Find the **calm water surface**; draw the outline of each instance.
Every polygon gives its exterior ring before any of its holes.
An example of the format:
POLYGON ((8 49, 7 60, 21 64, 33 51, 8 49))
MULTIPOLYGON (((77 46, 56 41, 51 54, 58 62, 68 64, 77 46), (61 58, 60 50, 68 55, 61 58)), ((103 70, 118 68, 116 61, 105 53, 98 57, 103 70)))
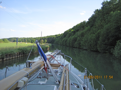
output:
MULTIPOLYGON (((78 77, 81 73, 79 72, 84 72, 84 68, 88 68, 86 69, 94 75, 92 76, 97 76, 98 74, 98 78, 100 75, 100 78, 96 79, 102 84, 103 84, 106 89, 107 90, 121 90, 121 61, 117 59, 111 55, 107 54, 103 54, 95 52, 88 51, 80 49, 71 48, 62 46, 53 45, 50 49, 50 51, 55 51, 53 50, 57 49, 61 50, 64 54, 71 56, 73 58, 72 65, 72 71, 78 75, 78 77)), ((25 63, 27 58, 27 55, 26 57, 22 57, 17 59, 9 60, 11 61, 0 62, 0 80, 5 79, 3 78, 7 77, 12 74, 24 68, 25 67, 25 63), (8 66, 7 73, 6 70, 6 66, 8 66)), ((39 59, 38 55, 34 55, 30 56, 29 60, 37 60, 39 59)), ((94 79, 94 84, 95 88, 100 88, 100 84, 95 80, 94 79)), ((69 59, 67 57, 67 62, 65 63, 68 63, 69 59)))
MULTIPOLYGON (((23 57, 22 57, 14 59, 8 60, 9 61, 0 62, 0 80, 4 79, 5 78, 18 71, 24 68, 26 65, 25 63, 27 59, 27 56, 23 57), (8 68, 9 69, 6 69, 6 65, 8 68)), ((39 55, 33 55, 29 57, 29 60, 36 60, 40 57, 36 57, 39 55)))
MULTIPOLYGON (((113 55, 108 54, 104 54, 96 52, 93 52, 85 50, 80 49, 72 48, 61 46, 53 45, 51 48, 51 50, 60 49, 63 53, 72 57, 74 61, 72 63, 79 71, 83 72, 85 67, 89 70, 88 71, 92 73, 94 77, 95 76, 98 76, 98 80, 101 84, 103 84, 106 89, 107 90, 121 90, 121 60, 116 59, 113 55), (84 68, 80 67, 83 66, 84 68), (80 64, 81 66, 78 65, 80 64), (100 75, 100 79, 99 77, 100 75)), ((96 80, 94 80, 94 84, 95 88, 100 87, 100 86, 97 82, 96 80)))

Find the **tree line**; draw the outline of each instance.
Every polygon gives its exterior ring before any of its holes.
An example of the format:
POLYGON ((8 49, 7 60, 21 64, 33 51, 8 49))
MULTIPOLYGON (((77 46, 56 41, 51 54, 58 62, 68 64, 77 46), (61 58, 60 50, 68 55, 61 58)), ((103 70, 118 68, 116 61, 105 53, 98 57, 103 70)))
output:
POLYGON ((61 34, 59 38, 55 39, 55 44, 58 44, 66 46, 80 48, 94 51, 105 52, 111 53, 118 57, 119 58, 121 58, 121 1, 116 2, 116 0, 109 0, 111 1, 106 1, 102 2, 102 6, 101 9, 97 9, 95 10, 93 15, 87 20, 89 21, 84 21, 80 23, 66 31, 62 34, 61 34))
POLYGON ((30 37, 26 38, 25 37, 21 38, 16 37, 10 38, 5 38, 7 39, 3 38, 5 39, 0 39, 0 43, 4 43, 13 42, 18 42, 16 41, 20 42, 33 43, 35 43, 36 39, 37 40, 41 43, 54 43, 55 39, 59 37, 60 35, 61 34, 55 35, 54 35, 42 37, 31 38, 33 37, 29 38, 30 37))

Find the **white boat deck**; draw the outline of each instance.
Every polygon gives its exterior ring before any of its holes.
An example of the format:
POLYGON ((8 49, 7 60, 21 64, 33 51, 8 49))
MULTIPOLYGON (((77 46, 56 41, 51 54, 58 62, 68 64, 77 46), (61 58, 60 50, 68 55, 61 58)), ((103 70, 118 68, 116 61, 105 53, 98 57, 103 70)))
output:
MULTIPOLYGON (((55 80, 51 73, 49 71, 48 77, 45 71, 43 69, 41 73, 37 78, 36 78, 32 80, 32 81, 27 84, 27 86, 25 86, 22 90, 26 89, 29 90, 58 90, 59 86, 59 84, 56 84, 55 80)), ((70 85, 70 87, 71 89, 69 90, 84 90, 82 89, 83 87, 82 88, 80 84, 78 88, 78 86, 76 88, 76 86, 71 84, 72 83, 76 83, 78 85, 77 81, 75 79, 71 74, 69 74, 69 78, 71 78, 70 83, 71 81, 70 85)), ((60 74, 57 70, 59 69, 54 69, 54 71, 55 71, 57 76, 60 81, 61 79, 62 71, 60 74)), ((66 84, 65 85, 66 87, 66 84)))

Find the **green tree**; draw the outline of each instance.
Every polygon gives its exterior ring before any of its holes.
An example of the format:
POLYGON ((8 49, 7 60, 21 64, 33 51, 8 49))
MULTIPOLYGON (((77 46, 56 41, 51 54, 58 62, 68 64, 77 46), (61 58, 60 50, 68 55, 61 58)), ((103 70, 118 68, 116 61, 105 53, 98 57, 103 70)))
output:
POLYGON ((113 53, 116 57, 120 59, 121 57, 121 40, 118 40, 114 49, 113 53))
POLYGON ((3 39, 4 44, 5 43, 6 43, 10 42, 6 39, 3 39))
POLYGON ((42 40, 44 39, 41 39, 41 43, 42 45, 44 41, 42 40))
POLYGON ((31 43, 35 43, 35 39, 32 38, 31 41, 31 43))
POLYGON ((47 43, 47 39, 45 39, 44 42, 47 43))

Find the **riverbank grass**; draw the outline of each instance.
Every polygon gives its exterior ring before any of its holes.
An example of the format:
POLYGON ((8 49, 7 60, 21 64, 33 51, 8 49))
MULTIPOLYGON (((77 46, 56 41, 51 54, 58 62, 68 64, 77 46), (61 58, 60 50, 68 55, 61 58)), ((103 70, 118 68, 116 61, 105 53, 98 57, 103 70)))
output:
MULTIPOLYGON (((36 44, 34 43, 26 43, 22 42, 24 43, 18 42, 18 45, 16 45, 16 42, 11 42, 9 43, 0 43, 0 49, 7 48, 14 48, 19 47, 17 48, 22 47, 23 47, 35 45, 36 47, 36 44)), ((46 46, 47 47, 51 45, 52 44, 46 43, 40 44, 42 46, 46 46)))
MULTIPOLYGON (((29 55, 27 54, 31 51, 32 45, 33 47, 32 53, 37 53, 38 51, 37 47, 35 43, 19 43, 16 47, 16 43, 0 43, 0 59, 3 59, 9 56, 16 56, 17 54, 24 55, 29 55)), ((44 51, 46 51, 44 52, 48 51, 51 44, 45 43, 47 44, 42 44, 41 46, 43 50, 44 51)))
POLYGON ((18 42, 18 44, 17 46, 15 42, 11 42, 9 43, 0 43, 0 49, 3 48, 16 47, 21 47, 30 46, 34 44, 32 43, 24 43, 18 42))

